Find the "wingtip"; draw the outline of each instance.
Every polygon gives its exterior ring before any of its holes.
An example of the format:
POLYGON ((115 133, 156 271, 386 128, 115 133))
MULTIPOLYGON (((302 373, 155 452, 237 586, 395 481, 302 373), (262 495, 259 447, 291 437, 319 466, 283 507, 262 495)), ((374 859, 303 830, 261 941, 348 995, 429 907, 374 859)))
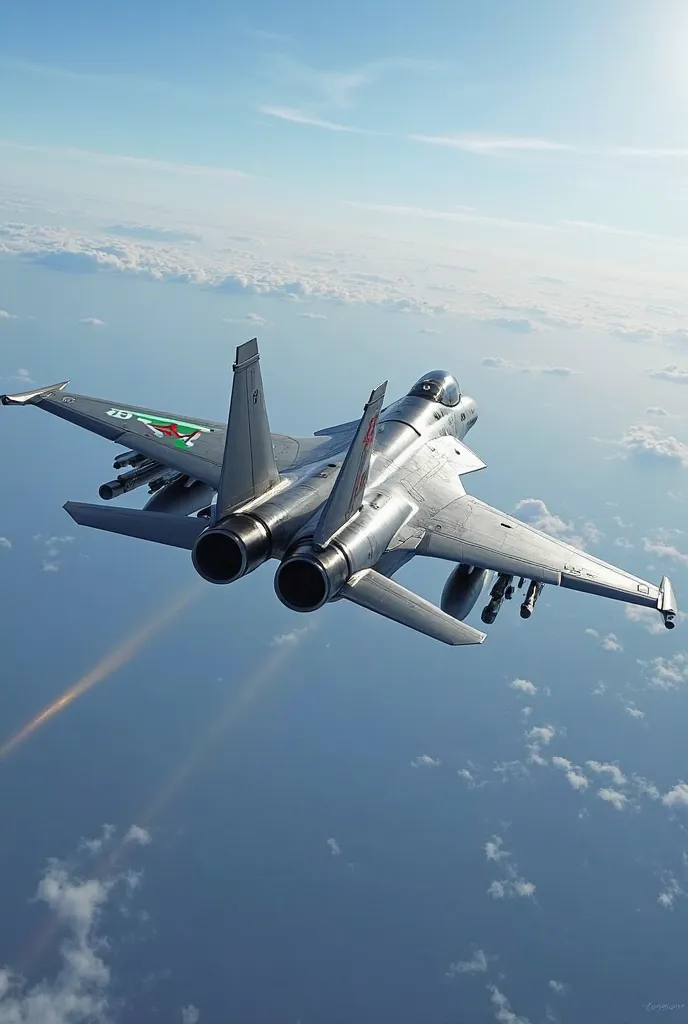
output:
POLYGON ((7 406, 18 405, 34 404, 44 398, 48 397, 57 391, 61 391, 69 384, 70 380, 65 381, 20 393, 8 394, 0 395, 0 403, 7 406))

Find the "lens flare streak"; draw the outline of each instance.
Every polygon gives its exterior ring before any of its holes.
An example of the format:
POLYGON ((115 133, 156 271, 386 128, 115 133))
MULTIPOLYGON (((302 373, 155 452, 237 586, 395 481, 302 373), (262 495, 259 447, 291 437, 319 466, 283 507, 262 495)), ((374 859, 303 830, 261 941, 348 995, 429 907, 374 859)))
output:
POLYGON ((167 604, 131 635, 123 640, 62 694, 0 746, 0 760, 11 754, 53 717, 72 703, 80 696, 124 666, 137 654, 154 635, 168 625, 197 598, 203 587, 195 586, 167 604))

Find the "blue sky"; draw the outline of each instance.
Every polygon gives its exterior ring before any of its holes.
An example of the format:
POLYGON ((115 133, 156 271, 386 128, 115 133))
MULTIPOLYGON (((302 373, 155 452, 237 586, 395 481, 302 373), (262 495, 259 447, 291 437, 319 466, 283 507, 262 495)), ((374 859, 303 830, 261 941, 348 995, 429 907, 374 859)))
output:
MULTIPOLYGON (((199 587, 187 554, 74 528, 61 507, 67 499, 89 501, 112 472, 113 446, 36 410, 2 410, 0 571, 5 599, 0 624, 0 1024, 140 1024, 144 1022, 275 1024, 570 1024, 686 1017, 684 954, 688 883, 684 722, 688 668, 683 619, 674 633, 622 606, 547 587, 527 624, 506 606, 481 649, 449 650, 353 607, 334 606, 305 621, 275 601, 269 565, 231 588, 199 587), (66 692, 63 710, 8 747, 28 721, 66 692)), ((226 416, 234 346, 258 333, 272 429, 302 434, 353 417, 380 379, 396 397, 431 366, 448 367, 481 412, 469 441, 488 467, 465 481, 477 496, 654 581, 670 572, 681 604, 688 589, 687 253, 686 190, 688 76, 683 58, 688 19, 682 3, 427 3, 421 12, 388 4, 167 7, 23 3, 2 16, 0 163, 0 392, 71 378, 73 390, 203 417, 226 416)), ((401 572, 403 582, 437 602, 448 566, 419 560, 401 572)))
MULTIPOLYGON (((310 220, 326 218, 343 226, 353 216, 341 202, 435 210, 450 216, 469 206, 474 215, 549 226, 576 221, 578 228, 565 228, 582 251, 648 245, 643 234, 682 236, 686 231, 683 174, 688 145, 682 112, 688 99, 688 79, 681 60, 688 19, 680 2, 622 4, 621 0, 567 4, 532 2, 516 6, 500 0, 479 5, 430 2, 422 12, 379 3, 341 7, 258 5, 251 13, 212 3, 164 10, 135 4, 119 4, 115 14, 90 5, 17 4, 4 20, 0 68, 2 93, 12 97, 0 114, 0 135, 5 141, 192 165, 233 168, 252 176, 241 184, 250 206, 269 200, 310 220), (622 241, 592 225, 639 233, 622 241)), ((366 215, 374 229, 386 232, 400 225, 410 236, 428 226, 398 212, 366 215)), ((519 228, 518 246, 538 247, 541 232, 519 228)), ((469 235, 484 233, 478 220, 463 221, 469 235)), ((106 170, 89 162, 94 184, 106 170)), ((12 166, 22 153, 5 153, 12 166)))

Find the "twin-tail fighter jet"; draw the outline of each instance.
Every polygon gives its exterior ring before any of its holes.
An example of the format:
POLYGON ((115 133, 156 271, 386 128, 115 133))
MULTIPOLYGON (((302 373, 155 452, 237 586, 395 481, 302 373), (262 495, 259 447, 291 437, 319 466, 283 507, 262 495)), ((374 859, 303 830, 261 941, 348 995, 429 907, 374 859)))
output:
POLYGON ((104 505, 68 501, 63 507, 77 524, 191 551, 193 565, 202 578, 213 584, 232 584, 273 558, 278 562, 273 584, 279 601, 296 612, 309 613, 343 598, 449 645, 480 644, 487 635, 464 621, 486 588, 492 584, 481 618, 484 624, 493 624, 503 603, 523 587, 520 616, 528 619, 545 585, 560 586, 655 609, 668 629, 674 628, 678 608, 670 581, 665 575, 658 587, 532 527, 466 493, 462 478, 486 465, 463 441, 478 418, 475 399, 461 393, 455 378, 443 370, 426 373, 403 397, 383 408, 386 382, 372 391, 360 419, 326 428, 306 438, 271 433, 264 397, 256 338, 237 348, 227 424, 141 408, 66 392, 68 381, 18 394, 0 396, 4 406, 34 405, 117 443, 125 449, 113 461, 119 476, 99 488, 104 505), (403 587, 393 576, 415 555, 457 563, 444 586, 439 607, 403 587), (112 506, 110 500, 147 484, 149 496, 143 509, 112 506))

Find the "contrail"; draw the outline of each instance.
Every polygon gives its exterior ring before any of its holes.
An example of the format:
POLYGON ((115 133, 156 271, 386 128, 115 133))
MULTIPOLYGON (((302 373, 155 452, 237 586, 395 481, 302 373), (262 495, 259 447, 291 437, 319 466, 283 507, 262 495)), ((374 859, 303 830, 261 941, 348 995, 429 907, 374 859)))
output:
POLYGON ((12 753, 55 715, 97 684, 103 681, 133 658, 155 634, 164 628, 199 596, 203 587, 199 585, 193 587, 182 594, 176 601, 172 601, 156 612, 151 618, 104 656, 88 671, 43 710, 0 746, 0 761, 12 753))

